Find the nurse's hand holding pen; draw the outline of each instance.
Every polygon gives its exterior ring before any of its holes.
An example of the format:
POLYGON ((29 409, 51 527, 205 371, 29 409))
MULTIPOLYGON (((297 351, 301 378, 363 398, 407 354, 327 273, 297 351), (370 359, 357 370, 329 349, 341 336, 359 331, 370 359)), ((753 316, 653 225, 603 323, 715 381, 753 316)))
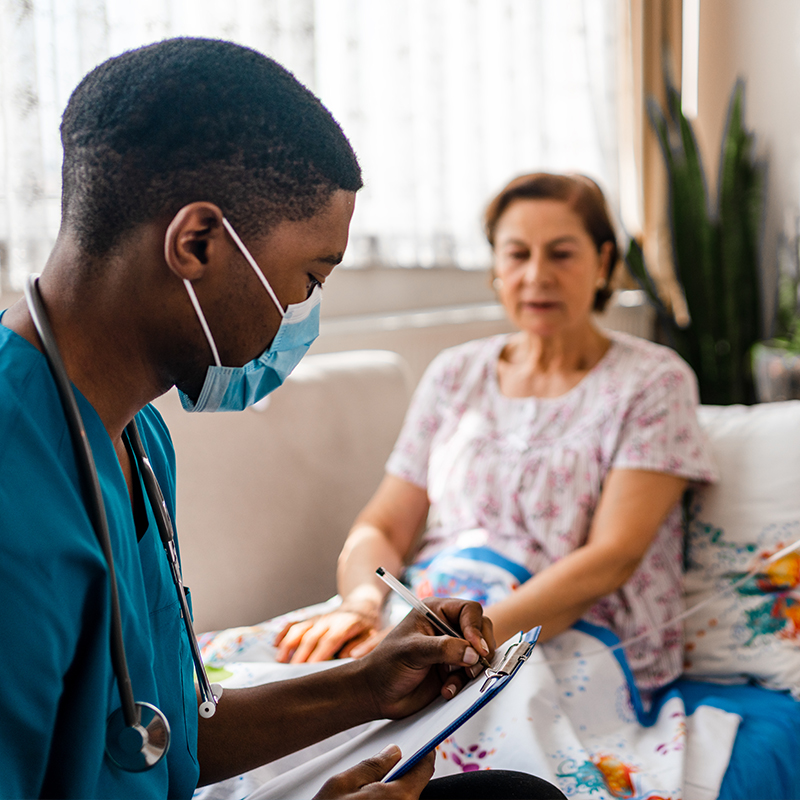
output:
POLYGON ((432 612, 462 634, 462 639, 439 635, 430 622, 420 614, 412 611, 401 622, 371 653, 354 663, 362 666, 366 682, 375 703, 375 717, 396 719, 406 717, 427 705, 440 694, 450 700, 465 684, 483 670, 479 660, 494 655, 495 644, 492 623, 478 603, 454 598, 429 598, 425 603, 432 612))
MULTIPOLYGON (((492 625, 477 602, 437 598, 426 601, 429 609, 461 636, 439 635, 430 619, 413 610, 371 653, 360 659, 342 662, 338 667, 288 680, 226 691, 213 718, 200 720, 198 745, 203 785, 236 775, 309 745, 348 728, 376 719, 401 718, 417 712, 439 696, 449 699, 482 670, 479 658, 493 656, 495 645, 492 625)), ((382 753, 344 772, 325 785, 321 797, 352 797, 415 798, 429 779, 431 764, 424 763, 397 781, 385 785, 377 783, 399 759, 396 752, 382 753)))

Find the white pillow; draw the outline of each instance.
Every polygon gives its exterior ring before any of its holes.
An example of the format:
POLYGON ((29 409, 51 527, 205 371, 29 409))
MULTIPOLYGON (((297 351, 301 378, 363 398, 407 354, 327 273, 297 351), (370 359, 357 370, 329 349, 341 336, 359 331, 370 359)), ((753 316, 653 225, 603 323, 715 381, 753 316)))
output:
MULTIPOLYGON (((800 539, 800 401, 786 401, 753 406, 701 407, 699 417, 711 446, 720 476, 719 483, 696 491, 691 506, 687 545, 686 603, 692 607, 743 576, 763 558, 800 539)), ((736 590, 715 599, 685 620, 686 645, 685 672, 690 677, 733 682, 753 679, 770 688, 789 690, 800 699, 800 550, 781 558, 736 590)))

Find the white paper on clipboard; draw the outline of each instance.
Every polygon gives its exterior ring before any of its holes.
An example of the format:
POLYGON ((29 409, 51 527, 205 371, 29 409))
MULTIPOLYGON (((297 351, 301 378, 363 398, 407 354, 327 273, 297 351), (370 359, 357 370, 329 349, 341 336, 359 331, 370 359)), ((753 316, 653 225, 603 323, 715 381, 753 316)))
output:
MULTIPOLYGON (((249 796, 248 800, 271 800, 281 798, 304 800, 314 795, 328 779, 365 759, 372 757, 390 744, 397 745, 403 754, 402 760, 385 778, 384 783, 399 777, 479 711, 508 684, 524 662, 522 658, 509 675, 496 680, 490 688, 481 693, 484 677, 480 676, 449 701, 439 698, 412 716, 396 721, 382 720, 371 724, 356 736, 325 753, 271 780, 249 796)), ((492 665, 496 670, 501 666, 509 649, 518 645, 520 641, 516 636, 497 649, 492 665)), ((523 636, 522 640, 530 645, 526 652, 526 659, 535 645, 541 630, 538 626, 523 636)))
POLYGON ((518 670, 527 659, 534 647, 542 628, 538 626, 525 634, 520 634, 518 641, 510 640, 497 651, 493 665, 497 669, 511 652, 514 656, 510 668, 506 668, 485 691, 481 691, 485 677, 480 677, 460 693, 459 699, 472 700, 462 713, 454 715, 453 701, 436 700, 440 709, 427 708, 413 717, 423 716, 418 722, 423 723, 426 730, 435 732, 429 739, 413 751, 401 749, 404 755, 401 761, 384 779, 384 783, 397 779, 413 767, 417 762, 454 732, 473 716, 510 682, 518 670), (520 648, 519 644, 528 645, 520 648))

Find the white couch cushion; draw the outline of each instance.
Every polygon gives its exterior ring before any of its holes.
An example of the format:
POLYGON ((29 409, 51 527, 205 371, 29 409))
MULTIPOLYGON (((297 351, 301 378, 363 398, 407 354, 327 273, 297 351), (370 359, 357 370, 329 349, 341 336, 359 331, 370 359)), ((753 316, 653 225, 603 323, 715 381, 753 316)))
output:
MULTIPOLYGON (((720 475, 719 484, 697 491, 692 504, 687 548, 686 603, 690 606, 705 600, 743 576, 761 560, 800 538, 800 400, 751 406, 701 407, 700 421, 709 438, 720 475)), ((773 564, 738 589, 717 598, 686 620, 686 671, 689 676, 724 681, 741 681, 753 678, 770 688, 789 689, 800 697, 800 552, 794 551, 773 564)))
POLYGON ((382 478, 384 465, 399 432, 412 389, 410 373, 403 359, 391 352, 377 350, 306 356, 284 385, 267 398, 269 402, 240 413, 186 414, 173 391, 156 402, 170 429, 177 453, 177 522, 185 581, 191 586, 196 630, 203 631, 251 624, 328 598, 335 593, 336 560, 349 527, 382 478))

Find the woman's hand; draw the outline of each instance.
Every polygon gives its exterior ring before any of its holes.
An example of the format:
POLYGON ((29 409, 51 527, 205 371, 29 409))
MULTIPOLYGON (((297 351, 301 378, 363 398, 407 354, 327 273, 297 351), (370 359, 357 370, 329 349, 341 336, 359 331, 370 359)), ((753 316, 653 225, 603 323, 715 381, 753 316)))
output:
POLYGON ((351 798, 355 800, 368 800, 372 798, 385 798, 395 800, 417 800, 420 794, 432 777, 434 769, 435 753, 431 752, 408 772, 400 778, 387 784, 380 783, 381 779, 401 760, 401 752, 397 746, 391 745, 377 755, 328 780, 316 796, 314 800, 327 800, 351 798))
POLYGON ((338 654, 339 658, 362 658, 371 652, 388 634, 392 629, 393 626, 387 626, 380 630, 368 632, 350 641, 342 648, 338 654))
MULTIPOLYGON (((278 662, 286 663, 319 662, 333 658, 349 644, 356 645, 365 644, 376 631, 380 618, 380 610, 376 605, 367 603, 349 604, 345 601, 337 610, 298 622, 288 624, 276 638, 275 645, 279 648, 276 657, 278 662)), ((362 656, 376 645, 377 641, 362 652, 362 656)))
POLYGON ((438 635, 426 618, 415 612, 409 613, 372 652, 356 663, 373 706, 370 718, 402 718, 418 711, 440 695, 450 700, 466 683, 483 670, 478 657, 492 657, 495 647, 492 624, 478 603, 452 598, 444 599, 430 598, 425 601, 432 611, 462 633, 463 639, 438 635))

